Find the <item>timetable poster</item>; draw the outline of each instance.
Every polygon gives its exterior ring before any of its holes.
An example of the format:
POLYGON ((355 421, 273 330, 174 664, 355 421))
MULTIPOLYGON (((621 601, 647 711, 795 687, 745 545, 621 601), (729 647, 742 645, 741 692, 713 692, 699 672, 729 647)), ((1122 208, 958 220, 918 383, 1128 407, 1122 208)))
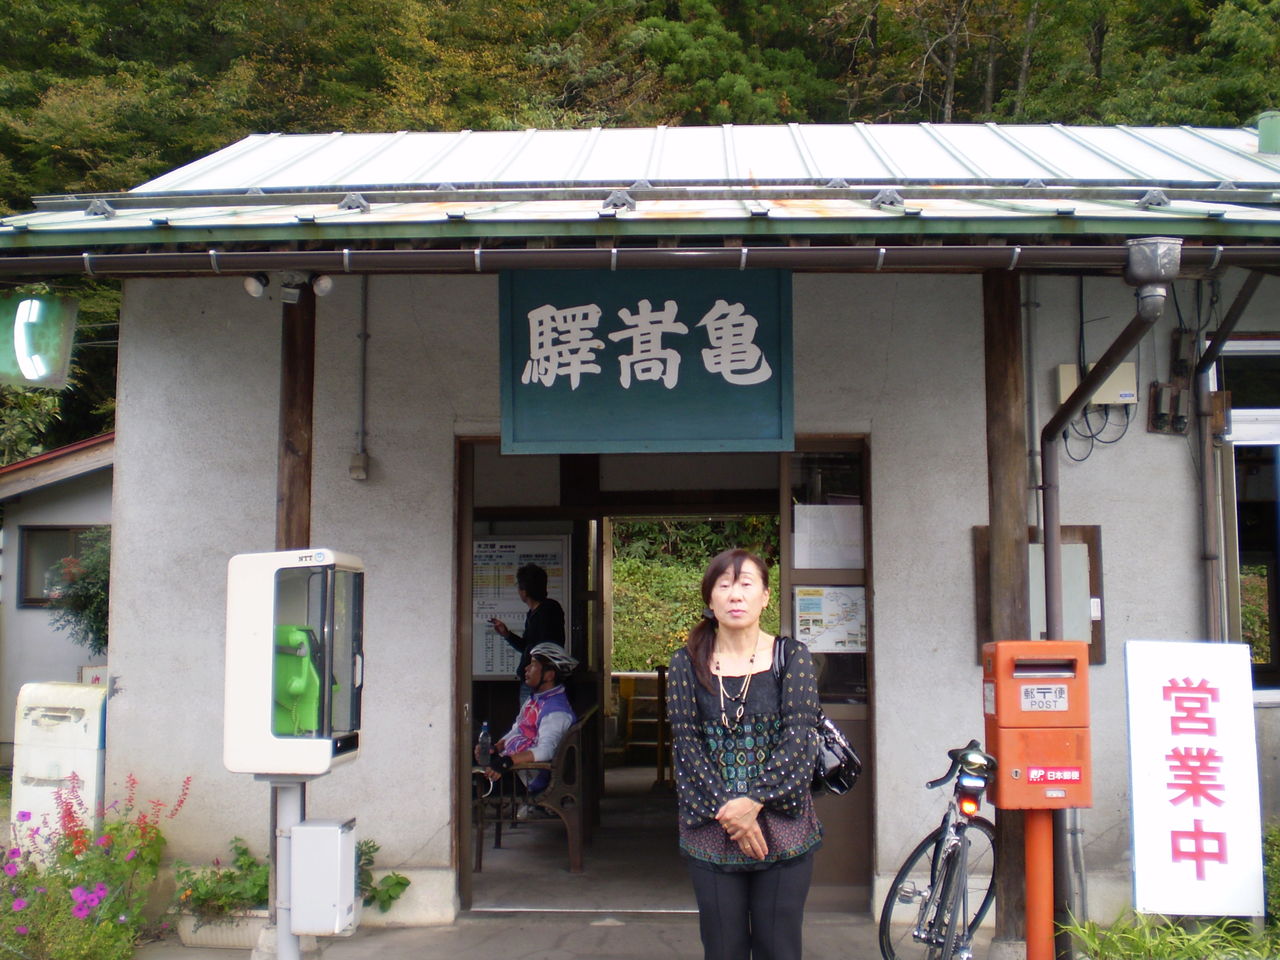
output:
POLYGON ((516 573, 520 567, 532 563, 542 567, 548 575, 548 597, 557 600, 565 610, 566 643, 571 635, 570 610, 567 594, 569 571, 569 538, 565 536, 540 537, 485 538, 475 540, 473 546, 472 603, 473 677, 514 680, 521 654, 496 632, 489 621, 495 617, 505 622, 513 633, 522 635, 528 607, 521 601, 517 590, 516 573))

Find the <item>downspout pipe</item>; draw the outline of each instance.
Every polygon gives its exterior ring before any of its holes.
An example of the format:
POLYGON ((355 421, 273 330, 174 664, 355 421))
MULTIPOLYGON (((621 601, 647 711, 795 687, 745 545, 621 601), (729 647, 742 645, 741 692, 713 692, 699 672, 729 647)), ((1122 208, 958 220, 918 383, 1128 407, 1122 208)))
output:
POLYGON ((1082 411, 1093 395, 1161 316, 1168 294, 1168 285, 1178 274, 1181 264, 1181 239, 1157 237, 1128 240, 1129 255, 1125 268, 1125 281, 1137 287, 1138 308, 1134 317, 1041 431, 1042 482, 1046 620, 1046 639, 1063 639, 1063 614, 1060 495, 1058 441, 1072 419, 1082 411))
POLYGON ((1263 278, 1263 274, 1250 270, 1243 284, 1194 370, 1201 462, 1202 558, 1205 564, 1204 577, 1206 640, 1220 642, 1228 639, 1225 621, 1225 578, 1223 566, 1219 473, 1216 467, 1218 448, 1211 430, 1212 410, 1210 383, 1210 371, 1238 323, 1263 278))

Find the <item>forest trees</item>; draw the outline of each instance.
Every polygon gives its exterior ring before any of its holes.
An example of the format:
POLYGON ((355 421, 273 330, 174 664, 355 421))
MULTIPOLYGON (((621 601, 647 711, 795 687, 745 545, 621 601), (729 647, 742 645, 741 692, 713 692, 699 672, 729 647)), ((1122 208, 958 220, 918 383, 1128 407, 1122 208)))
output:
POLYGON ((1280 0, 560 0, 11 0, 0 12, 0 206, 26 210, 33 194, 125 189, 250 133, 785 122, 1003 122, 1244 124, 1280 101, 1280 0))

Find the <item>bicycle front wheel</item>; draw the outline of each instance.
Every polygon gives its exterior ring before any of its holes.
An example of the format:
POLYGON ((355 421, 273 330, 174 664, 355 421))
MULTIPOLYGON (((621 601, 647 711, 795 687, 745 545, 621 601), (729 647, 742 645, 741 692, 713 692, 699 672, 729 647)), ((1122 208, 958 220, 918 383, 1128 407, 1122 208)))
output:
POLYGON ((933 932, 933 919, 938 904, 929 901, 934 882, 934 852, 943 828, 938 827, 922 840, 908 856, 898 871, 885 899, 879 922, 879 945, 884 960, 934 960, 940 956, 941 941, 933 932))
POLYGON ((900 868, 891 886, 882 909, 879 926, 879 942, 883 960, 948 960, 958 946, 967 945, 989 909, 994 898, 994 827, 984 819, 974 818, 962 827, 968 843, 964 884, 938 890, 936 896, 931 897, 935 886, 946 886, 946 878, 954 867, 955 856, 935 857, 935 850, 943 828, 937 828, 918 844, 900 868), (965 917, 963 925, 946 923, 952 915, 965 917), (947 943, 949 929, 952 931, 950 950, 947 943))

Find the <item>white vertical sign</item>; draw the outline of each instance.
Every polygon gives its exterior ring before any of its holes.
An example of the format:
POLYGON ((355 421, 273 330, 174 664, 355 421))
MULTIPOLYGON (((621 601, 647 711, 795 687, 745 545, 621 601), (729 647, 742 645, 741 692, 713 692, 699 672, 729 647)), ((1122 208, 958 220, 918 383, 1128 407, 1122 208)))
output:
POLYGON ((1125 644, 1130 760, 1135 910, 1144 913, 1203 915, 1262 916, 1263 903, 1259 793, 1249 648, 1242 644, 1134 640, 1125 644))

